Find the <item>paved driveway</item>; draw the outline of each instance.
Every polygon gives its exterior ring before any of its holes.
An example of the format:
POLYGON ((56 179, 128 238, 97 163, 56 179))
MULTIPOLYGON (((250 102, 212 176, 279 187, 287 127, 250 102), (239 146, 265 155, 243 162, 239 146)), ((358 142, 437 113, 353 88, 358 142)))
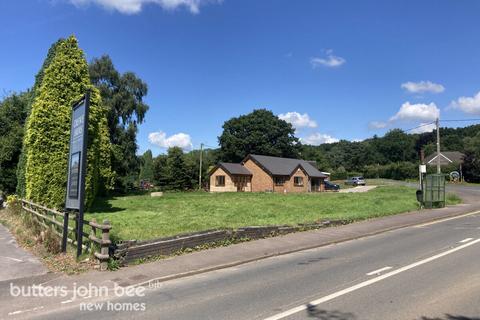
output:
POLYGON ((373 189, 377 187, 378 186, 356 186, 358 187, 343 189, 342 189, 338 192, 345 193, 353 193, 366 192, 373 189))
POLYGON ((25 277, 45 274, 48 270, 43 265, 35 256, 18 246, 15 240, 8 230, 2 225, 0 225, 0 281, 2 281, 25 277))

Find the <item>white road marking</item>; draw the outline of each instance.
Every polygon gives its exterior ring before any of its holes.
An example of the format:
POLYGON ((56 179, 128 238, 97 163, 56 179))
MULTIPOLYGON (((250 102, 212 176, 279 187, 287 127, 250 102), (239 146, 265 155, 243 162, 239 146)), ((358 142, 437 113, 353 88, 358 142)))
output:
MULTIPOLYGON (((480 239, 467 243, 446 251, 422 260, 413 263, 385 274, 360 283, 356 285, 350 287, 336 292, 313 301, 309 302, 308 305, 315 306, 334 299, 360 289, 371 285, 375 283, 396 275, 409 270, 438 259, 473 245, 480 242, 480 239)), ((297 313, 307 309, 307 305, 302 305, 264 319, 267 320, 280 320, 297 313)))
POLYGON ((35 311, 40 310, 44 308, 43 306, 38 306, 40 307, 36 307, 32 309, 20 310, 8 313, 9 316, 21 314, 22 313, 35 311))
POLYGON ((369 276, 374 275, 380 274, 381 272, 392 269, 394 267, 387 266, 386 267, 375 270, 366 274, 367 275, 369 276))
POLYGON ((9 259, 13 261, 19 262, 23 262, 23 260, 18 259, 10 257, 4 256, 0 256, 0 258, 4 258, 9 259))
POLYGON ((476 212, 472 212, 465 214, 461 215, 443 219, 438 220, 422 224, 414 226, 412 227, 416 228, 420 228, 431 225, 447 221, 461 218, 473 215, 478 214, 480 213, 480 211, 474 211, 476 212))
POLYGON ((467 238, 458 242, 461 243, 465 243, 470 241, 474 239, 472 238, 467 238))

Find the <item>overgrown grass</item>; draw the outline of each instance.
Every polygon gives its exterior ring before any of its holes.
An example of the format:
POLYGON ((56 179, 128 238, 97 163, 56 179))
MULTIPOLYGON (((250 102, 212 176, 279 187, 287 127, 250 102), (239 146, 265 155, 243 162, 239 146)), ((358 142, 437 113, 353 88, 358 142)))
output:
POLYGON ((93 269, 94 265, 92 260, 76 262, 74 248, 69 245, 67 254, 59 254, 60 244, 60 239, 54 234, 48 231, 44 231, 34 220, 31 214, 17 207, 15 208, 0 209, 0 223, 9 229, 19 245, 41 259, 45 265, 50 271, 57 272, 62 272, 68 274, 78 274, 93 269))
POLYGON ((446 196, 446 201, 447 205, 453 205, 460 204, 462 201, 460 197, 457 194, 453 193, 447 193, 446 196))
POLYGON ((113 224, 113 234, 116 239, 134 239, 143 240, 189 232, 220 228, 235 228, 244 226, 263 225, 295 224, 328 219, 340 219, 353 221, 395 214, 418 209, 415 194, 415 189, 401 186, 384 186, 365 193, 320 193, 298 194, 248 193, 206 193, 202 192, 180 193, 167 193, 162 197, 151 197, 147 195, 136 195, 97 200, 85 218, 90 219, 95 217, 98 222, 107 219, 113 224))

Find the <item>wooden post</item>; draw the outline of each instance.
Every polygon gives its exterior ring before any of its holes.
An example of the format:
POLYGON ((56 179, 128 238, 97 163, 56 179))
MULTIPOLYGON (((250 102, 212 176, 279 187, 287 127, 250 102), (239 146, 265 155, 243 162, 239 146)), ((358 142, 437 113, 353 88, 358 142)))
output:
MULTIPOLYGON (((90 235, 94 237, 96 237, 96 227, 92 225, 91 226, 91 231, 90 235)), ((90 249, 92 253, 93 252, 95 251, 95 242, 91 240, 90 239, 91 247, 90 249)), ((96 224, 97 222, 95 218, 94 217, 91 221, 94 223, 92 224, 96 224)))
MULTIPOLYGON (((109 234, 110 228, 103 228, 102 231, 102 235, 101 254, 102 258, 100 266, 101 271, 107 270, 108 265, 109 253, 109 247, 110 241, 109 234)), ((110 225, 110 223, 108 220, 104 220, 102 225, 110 225)))

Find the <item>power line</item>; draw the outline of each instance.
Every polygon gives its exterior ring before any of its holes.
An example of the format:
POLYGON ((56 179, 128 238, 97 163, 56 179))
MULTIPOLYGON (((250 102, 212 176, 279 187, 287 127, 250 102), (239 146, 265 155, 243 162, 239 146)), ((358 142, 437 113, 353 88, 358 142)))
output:
POLYGON ((440 120, 440 122, 465 122, 480 121, 480 118, 475 118, 473 119, 450 119, 440 120))
POLYGON ((204 144, 202 145, 205 147, 215 149, 219 148, 217 145, 216 147, 204 144))
POLYGON ((416 127, 409 129, 403 131, 407 132, 410 131, 423 127, 431 125, 435 123, 435 121, 432 122, 420 125, 416 127))
MULTIPOLYGON (((472 119, 445 119, 443 120, 441 119, 438 121, 443 122, 469 122, 480 121, 480 118, 474 118, 472 119)), ((404 130, 404 132, 408 132, 416 129, 434 124, 435 124, 435 121, 431 121, 433 122, 426 123, 410 129, 404 130)))

